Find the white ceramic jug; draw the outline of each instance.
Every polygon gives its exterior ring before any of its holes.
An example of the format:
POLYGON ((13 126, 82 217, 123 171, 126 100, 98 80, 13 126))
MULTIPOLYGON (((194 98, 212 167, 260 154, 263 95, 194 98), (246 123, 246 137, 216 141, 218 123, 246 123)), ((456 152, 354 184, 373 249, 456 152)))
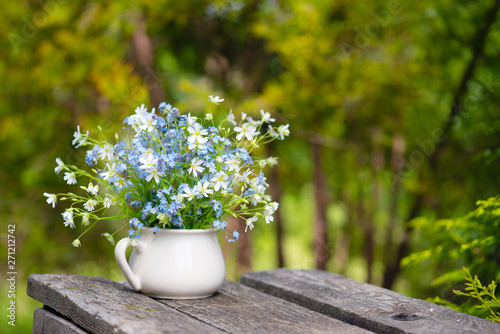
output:
POLYGON ((117 243, 115 250, 115 256, 119 267, 132 288, 152 297, 174 299, 190 299, 207 297, 215 293, 223 284, 225 277, 225 263, 217 236, 218 229, 202 229, 188 230, 160 229, 155 235, 152 228, 143 228, 135 246, 131 242, 130 238, 124 238, 117 243), (128 263, 126 259, 126 249, 130 246, 134 247, 128 263))

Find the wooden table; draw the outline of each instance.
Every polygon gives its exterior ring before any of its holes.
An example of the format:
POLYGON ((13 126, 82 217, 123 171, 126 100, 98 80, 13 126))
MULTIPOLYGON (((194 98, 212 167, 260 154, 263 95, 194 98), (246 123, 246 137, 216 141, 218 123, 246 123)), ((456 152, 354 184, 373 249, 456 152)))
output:
POLYGON ((301 270, 278 269, 269 271, 245 273, 241 278, 241 284, 227 280, 222 287, 213 297, 196 300, 176 300, 154 299, 132 290, 128 285, 115 282, 105 278, 69 275, 35 274, 28 277, 28 295, 44 304, 43 309, 37 309, 34 314, 33 333, 215 333, 403 333, 500 333, 500 324, 464 314, 424 301, 407 297, 389 290, 364 283, 357 282, 336 274, 318 270, 301 270))

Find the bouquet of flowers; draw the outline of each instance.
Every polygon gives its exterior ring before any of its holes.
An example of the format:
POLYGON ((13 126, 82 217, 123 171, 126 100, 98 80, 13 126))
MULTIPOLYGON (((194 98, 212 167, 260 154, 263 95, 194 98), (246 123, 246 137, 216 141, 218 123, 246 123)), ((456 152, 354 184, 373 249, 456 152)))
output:
MULTIPOLYGON (((75 219, 79 218, 85 229, 73 243, 76 248, 81 245, 80 238, 101 220, 124 220, 124 224, 113 233, 104 233, 105 238, 114 243, 114 235, 121 229, 127 226, 130 239, 137 240, 142 227, 152 227, 155 234, 160 228, 183 229, 217 228, 224 230, 226 226, 224 219, 228 215, 246 220, 245 232, 253 227, 258 218, 262 217, 266 223, 273 221, 273 214, 279 206, 265 192, 268 187, 263 171, 265 166, 277 165, 277 158, 256 159, 251 153, 261 145, 276 139, 282 140, 289 135, 288 125, 272 126, 275 121, 270 114, 261 110, 261 119, 255 120, 243 112, 238 124, 232 111, 219 125, 215 126, 213 114, 209 112, 202 118, 180 114, 179 110, 164 102, 159 105, 159 113, 153 108, 150 113, 144 105, 137 108, 135 113, 124 120, 129 129, 129 138, 114 144, 97 140, 89 136, 89 132, 81 133, 78 125, 72 144, 78 147, 89 147, 84 160, 92 168, 90 172, 73 165, 65 164, 60 158, 56 159, 55 173, 64 172, 64 179, 69 185, 77 184, 79 179, 88 179, 88 186, 80 186, 86 193, 82 195, 71 193, 52 194, 46 193, 47 203, 55 207, 56 202, 68 200, 72 203, 62 214, 65 226, 75 229, 75 219), (111 207, 117 207, 110 216, 105 215, 111 207)), ((236 230, 228 234, 228 240, 232 242, 238 239, 239 234, 236 230)), ((216 96, 209 96, 209 101, 216 105, 224 100, 216 96)))

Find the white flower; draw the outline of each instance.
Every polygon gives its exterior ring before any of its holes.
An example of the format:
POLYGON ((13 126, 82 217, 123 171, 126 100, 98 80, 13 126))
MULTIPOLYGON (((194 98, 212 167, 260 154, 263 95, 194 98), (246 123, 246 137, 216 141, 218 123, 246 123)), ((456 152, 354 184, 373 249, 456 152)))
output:
POLYGON ((64 226, 68 226, 73 229, 75 226, 73 218, 73 212, 70 210, 72 209, 67 209, 66 211, 62 213, 62 214, 64 221, 64 226))
POLYGON ((203 160, 201 159, 193 158, 191 161, 190 166, 189 164, 190 168, 188 169, 188 173, 193 174, 194 178, 198 176, 198 172, 201 173, 202 173, 204 169, 201 165, 203 162, 203 160))
POLYGON ((112 235, 106 232, 107 233, 103 233, 102 236, 106 237, 106 239, 112 243, 114 246, 115 242, 114 239, 112 235))
POLYGON ((276 211, 278 207, 278 203, 277 202, 273 202, 267 204, 264 209, 264 216, 266 223, 271 223, 269 222, 274 221, 273 213, 276 211))
POLYGON ((113 200, 109 197, 106 197, 103 202, 103 206, 106 208, 108 208, 113 204, 113 200))
POLYGON ((140 168, 147 171, 155 169, 155 165, 158 161, 157 157, 156 159, 153 153, 149 152, 147 155, 143 155, 139 160, 139 162, 143 164, 143 165, 140 166, 140 168))
POLYGON ((100 147, 98 151, 99 157, 102 161, 103 160, 107 158, 108 160, 112 160, 114 155, 114 149, 111 145, 107 144, 105 144, 102 148, 100 147))
POLYGON ((247 230, 249 227, 251 231, 254 227, 253 223, 259 218, 256 216, 253 217, 248 219, 247 218, 246 223, 245 232, 247 232, 247 230))
POLYGON ((64 220, 64 226, 67 227, 69 226, 71 229, 77 228, 76 227, 73 220, 69 221, 70 220, 66 220, 65 222, 64 220))
MULTIPOLYGON (((172 200, 179 202, 182 202, 184 196, 181 194, 177 194, 172 197, 172 200)), ((183 203, 181 205, 182 210, 183 209, 187 206, 183 203)))
POLYGON ((274 217, 272 213, 270 213, 267 211, 265 211, 264 214, 264 218, 266 223, 268 224, 273 221, 274 221, 274 217))
POLYGON ((275 122, 275 119, 271 117, 270 113, 266 112, 263 112, 265 111, 261 109, 260 112, 262 116, 261 121, 265 123, 268 123, 275 122))
POLYGON ((228 185, 227 179, 228 181, 228 177, 224 172, 220 172, 216 174, 211 180, 214 184, 214 190, 217 191, 222 187, 222 188, 227 189, 228 185))
POLYGON ((205 119, 211 121, 209 120, 213 120, 213 115, 211 113, 207 113, 205 119))
POLYGON ((248 123, 244 123, 241 127, 236 127, 235 126, 234 131, 239 133, 236 138, 239 141, 245 137, 250 141, 253 139, 253 136, 257 135, 256 128, 248 123))
POLYGON ((87 189, 87 192, 93 195, 96 195, 98 193, 99 189, 99 188, 98 184, 94 185, 90 182, 87 189))
POLYGON ((253 118, 249 116, 246 116, 246 121, 251 125, 258 126, 263 122, 260 120, 253 120, 253 118))
POLYGON ((120 190, 125 188, 127 185, 126 180, 123 178, 115 178, 117 179, 113 180, 113 183, 116 188, 120 190))
POLYGON ((242 182, 246 185, 247 184, 251 181, 249 177, 253 174, 251 170, 246 170, 242 175, 241 173, 240 182, 242 182))
POLYGON ((140 105, 142 106, 136 108, 135 111, 136 114, 131 116, 134 119, 140 118, 144 117, 147 113, 147 106, 146 108, 144 104, 140 105))
POLYGON ((267 204, 265 210, 268 210, 273 212, 273 213, 278 209, 279 205, 279 203, 277 202, 272 202, 267 204))
POLYGON ((70 209, 66 209, 63 213, 60 214, 62 215, 64 220, 73 220, 73 213, 71 207, 70 209))
POLYGON ((287 125, 280 125, 278 129, 278 139, 283 140, 285 136, 289 136, 290 132, 288 128, 289 128, 289 124, 285 124, 287 125))
POLYGON ((188 139, 189 142, 193 142, 198 141, 202 143, 206 142, 206 138, 202 137, 208 135, 208 131, 201 126, 200 124, 195 122, 192 126, 187 129, 187 130, 191 135, 188 139), (202 140, 205 139, 205 141, 202 140))
POLYGON ((80 247, 81 245, 81 243, 79 239, 75 239, 72 243, 73 246, 76 247, 80 247))
POLYGON ((235 121, 235 117, 232 111, 232 109, 231 109, 228 114, 227 119, 229 123, 233 124, 234 127, 237 123, 235 121))
POLYGON ((194 123, 196 122, 197 118, 198 117, 193 116, 192 117, 190 113, 189 112, 186 119, 186 123, 189 127, 190 126, 194 123))
POLYGON ((196 186, 194 188, 197 192, 199 194, 204 197, 208 197, 208 194, 213 194, 213 190, 208 188, 209 186, 209 182, 205 181, 203 184, 200 182, 198 182, 196 186))
POLYGON ((272 138, 278 139, 279 135, 271 125, 269 125, 268 128, 268 132, 272 138))
POLYGON ((191 150, 195 149, 196 148, 199 150, 206 148, 204 144, 209 140, 205 137, 200 138, 202 139, 196 139, 195 137, 194 141, 190 141, 190 139, 193 137, 189 137, 188 140, 188 149, 191 150))
POLYGON ((265 193, 266 188, 264 185, 260 184, 257 186, 252 188, 256 192, 252 195, 252 199, 251 203, 254 207, 255 206, 261 202, 263 202, 263 199, 265 195, 264 193, 265 193))
POLYGON ((168 221, 170 216, 169 217, 168 213, 164 212, 165 213, 158 213, 157 217, 160 222, 165 225, 168 221))
POLYGON ((88 211, 90 212, 94 210, 96 205, 97 205, 97 201, 93 199, 89 199, 84 205, 84 208, 88 211))
POLYGON ((149 173, 146 179, 147 182, 151 181, 154 177, 156 183, 158 184, 160 181, 160 176, 164 175, 163 174, 159 172, 156 168, 154 168, 147 171, 149 173))
POLYGON ((278 158, 274 157, 269 157, 265 160, 267 160, 267 164, 268 164, 272 167, 276 166, 278 163, 278 158))
POLYGON ((117 173, 116 168, 117 170, 117 166, 114 162, 112 165, 107 164, 106 167, 109 169, 107 170, 109 171, 100 173, 100 176, 104 179, 102 180, 107 180, 114 177, 114 175, 117 173))
POLYGON ((262 194, 259 194, 257 193, 252 195, 252 199, 251 204, 254 206, 258 205, 261 201, 262 203, 262 194))
POLYGON ((69 185, 76 184, 77 182, 76 178, 76 174, 73 172, 66 172, 64 176, 64 180, 66 180, 69 185))
POLYGON ((48 193, 44 193, 43 195, 47 197, 46 201, 49 205, 52 204, 52 207, 55 208, 55 204, 57 203, 57 195, 48 193))
POLYGON ((223 100, 225 99, 222 99, 218 96, 209 95, 209 101, 217 105, 221 102, 225 101, 223 100))
MULTIPOLYGON (((148 113, 144 116, 139 119, 140 124, 139 127, 140 130, 148 132, 152 132, 155 128, 157 124, 157 121, 155 115, 154 116, 155 109, 153 108, 151 113, 148 113)), ((137 132, 136 136, 139 134, 137 132)))
POLYGON ((78 143, 78 145, 76 145, 76 149, 77 148, 82 145, 87 141, 87 136, 88 138, 89 131, 87 131, 85 135, 80 132, 80 128, 78 124, 77 128, 77 131, 74 132, 74 138, 72 142, 73 146, 74 145, 78 143))
POLYGON ((140 105, 142 106, 136 108, 135 111, 136 114, 131 116, 131 117, 135 118, 133 119, 140 118, 138 119, 145 117, 147 113, 147 106, 146 108, 144 104, 140 105))
POLYGON ((127 121, 131 125, 135 123, 135 124, 139 123, 140 125, 141 121, 140 120, 144 118, 147 114, 147 109, 143 103, 141 106, 136 108, 135 110, 135 114, 130 116, 127 121))
POLYGON ((82 216, 82 224, 85 226, 87 226, 89 223, 90 214, 88 212, 84 212, 82 216))
POLYGON ((182 194, 182 197, 187 198, 189 202, 190 201, 198 194, 195 188, 184 187, 184 194, 182 194))
POLYGON ((239 185, 242 181, 242 175, 240 173, 236 172, 235 171, 232 175, 232 179, 231 182, 233 186, 235 186, 239 185))
POLYGON ((64 167, 64 164, 60 158, 58 158, 60 157, 56 158, 56 161, 57 165, 54 170, 57 175, 64 167))
POLYGON ((239 172, 240 168, 240 162, 236 157, 232 156, 231 158, 226 160, 225 162, 229 169, 229 171, 233 171, 239 172))

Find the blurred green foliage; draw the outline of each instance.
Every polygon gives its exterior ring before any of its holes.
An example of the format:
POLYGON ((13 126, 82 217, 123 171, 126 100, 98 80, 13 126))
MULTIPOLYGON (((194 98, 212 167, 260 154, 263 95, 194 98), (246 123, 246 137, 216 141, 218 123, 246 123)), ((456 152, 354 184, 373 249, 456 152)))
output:
MULTIPOLYGON (((439 141, 461 78, 472 57, 477 35, 494 1, 360 1, 240 0, 147 1, 143 0, 103 2, 99 1, 28 1, 3 3, 0 15, 0 162, 0 219, 5 230, 0 232, 2 254, 6 254, 6 224, 16 225, 16 263, 18 274, 18 332, 30 331, 35 302, 24 295, 26 277, 32 273, 68 273, 106 276, 118 280, 122 279, 113 261, 113 247, 99 234, 108 229, 96 230, 83 241, 93 246, 74 250, 70 245, 76 234, 63 226, 59 206, 54 210, 46 204, 41 194, 68 191, 61 177, 53 174, 56 156, 70 163, 82 162, 84 153, 69 146, 76 126, 94 131, 99 124, 110 138, 121 131, 121 120, 143 102, 152 107, 160 97, 186 112, 198 112, 209 93, 225 97, 224 107, 257 114, 261 108, 278 115, 279 120, 289 122, 293 138, 273 148, 280 161, 278 176, 282 191, 281 212, 283 222, 285 265, 309 269, 316 264, 311 246, 315 208, 311 143, 319 144, 328 195, 327 216, 330 259, 328 268, 362 281, 371 276, 372 283, 381 284, 385 267, 404 235, 406 219, 418 195, 423 198, 419 216, 428 224, 411 235, 410 250, 419 251, 439 246, 449 225, 453 230, 470 221, 482 232, 486 223, 467 219, 448 220, 447 226, 441 219, 459 217, 474 209, 473 202, 499 194, 498 160, 493 158, 500 146, 499 74, 500 24, 496 19, 487 36, 485 46, 463 97, 461 114, 455 120, 434 168, 426 162, 439 141), (367 266, 369 254, 373 265, 367 266)), ((428 272, 420 266, 407 266, 397 278, 395 290, 421 298, 438 295, 452 299, 451 286, 432 286, 433 279, 465 265, 482 278, 475 246, 462 253, 456 247, 428 255, 441 265, 428 272), (450 252, 445 266, 439 254, 450 252)), ((250 237, 253 245, 253 270, 275 268, 276 239, 274 226, 258 224, 250 237)), ((237 247, 224 246, 228 261, 228 278, 238 279, 237 247)), ((478 242, 474 232, 465 226, 458 235, 468 243, 478 242)), ((498 278, 498 259, 483 258, 495 267, 484 280, 498 278)), ((2 321, 0 331, 13 330, 2 321)), ((6 282, 1 282, 0 291, 5 296, 6 282)))
MULTIPOLYGON (((433 273, 434 278, 430 285, 437 287, 445 287, 442 295, 436 297, 433 301, 442 303, 463 312, 471 313, 480 316, 496 316, 495 312, 490 313, 490 306, 498 307, 498 300, 494 299, 495 287, 495 282, 500 281, 500 273, 498 269, 500 240, 500 196, 477 202, 477 208, 463 217, 437 220, 423 218, 415 219, 412 223, 427 240, 431 240, 431 248, 413 253, 402 260, 403 266, 417 267, 433 273), (479 308, 472 304, 471 300, 450 296, 451 287, 461 287, 464 276, 464 270, 459 265, 468 266, 465 270, 466 292, 457 292, 458 296, 464 296, 479 299, 479 308), (478 275, 482 281, 493 282, 489 287, 483 287, 477 277, 478 275), (489 294, 492 305, 482 299, 484 296, 486 301, 489 294), (470 270, 475 274, 475 278, 471 277, 470 270)), ((496 321, 500 320, 496 317, 496 321)))
POLYGON ((496 267, 490 264, 499 263, 500 231, 500 199, 498 196, 477 202, 477 208, 462 218, 434 220, 423 218, 415 219, 412 224, 429 239, 435 239, 431 242, 435 247, 419 252, 415 252, 403 260, 403 265, 421 265, 424 261, 435 266, 439 264, 441 271, 445 265, 451 265, 448 271, 455 267, 456 269, 436 278, 432 284, 439 285, 447 282, 456 283, 462 280, 464 275, 461 267, 456 268, 457 261, 461 261, 462 265, 467 265, 470 270, 486 280, 500 281, 500 273, 496 267))
POLYGON ((463 269, 466 275, 465 278, 466 284, 465 291, 453 290, 456 295, 469 297, 471 301, 476 299, 477 303, 473 308, 469 306, 468 311, 471 309, 484 311, 479 313, 479 315, 484 317, 486 313, 486 319, 496 322, 500 322, 500 312, 496 311, 500 308, 500 301, 497 297, 495 292, 497 285, 493 280, 488 286, 483 285, 476 275, 473 278, 468 268, 463 269))

